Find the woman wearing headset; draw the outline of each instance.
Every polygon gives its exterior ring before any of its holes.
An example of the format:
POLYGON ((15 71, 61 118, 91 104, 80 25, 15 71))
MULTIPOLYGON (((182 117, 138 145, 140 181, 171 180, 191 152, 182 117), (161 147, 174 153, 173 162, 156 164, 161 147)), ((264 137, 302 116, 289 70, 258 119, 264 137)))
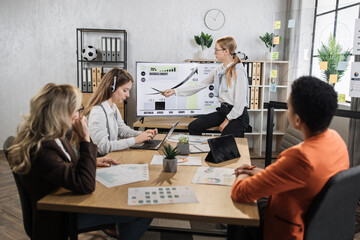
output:
POLYGON ((88 117, 88 124, 90 133, 90 137, 94 143, 98 146, 98 155, 105 155, 110 152, 126 149, 133 145, 152 139, 157 133, 157 129, 147 130, 144 132, 134 130, 125 124, 116 105, 117 103, 121 103, 129 96, 129 92, 134 81, 131 75, 126 70, 117 68, 113 68, 103 76, 99 86, 94 93, 84 111, 84 115, 88 117))
POLYGON ((220 38, 216 42, 214 52, 216 60, 223 63, 218 67, 204 79, 197 84, 186 87, 175 89, 168 89, 164 91, 164 96, 168 97, 175 94, 177 96, 188 96, 194 94, 210 85, 214 84, 214 91, 216 96, 221 104, 217 111, 203 116, 195 120, 189 124, 188 128, 191 135, 201 135, 207 129, 218 125, 222 135, 232 134, 235 137, 244 137, 244 132, 249 124, 249 118, 247 110, 248 102, 248 79, 244 68, 235 52, 237 47, 235 40, 230 36, 220 38))

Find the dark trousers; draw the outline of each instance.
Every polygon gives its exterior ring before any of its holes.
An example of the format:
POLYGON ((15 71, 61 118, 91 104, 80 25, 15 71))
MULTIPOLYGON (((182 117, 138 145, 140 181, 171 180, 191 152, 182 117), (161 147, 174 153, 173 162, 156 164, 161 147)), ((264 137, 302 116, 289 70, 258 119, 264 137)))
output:
MULTIPOLYGON (((226 116, 231 110, 233 106, 225 103, 222 103, 220 107, 216 109, 217 111, 200 117, 189 124, 188 128, 189 134, 194 135, 201 135, 209 128, 218 126, 225 120, 226 116)), ((236 119, 231 120, 221 133, 221 135, 232 135, 235 137, 244 137, 244 132, 249 125, 249 117, 246 106, 242 115, 236 119)))
POLYGON ((257 201, 260 219, 260 226, 258 227, 245 226, 233 225, 227 225, 227 240, 262 240, 263 238, 263 223, 264 210, 267 203, 268 198, 262 198, 257 201))

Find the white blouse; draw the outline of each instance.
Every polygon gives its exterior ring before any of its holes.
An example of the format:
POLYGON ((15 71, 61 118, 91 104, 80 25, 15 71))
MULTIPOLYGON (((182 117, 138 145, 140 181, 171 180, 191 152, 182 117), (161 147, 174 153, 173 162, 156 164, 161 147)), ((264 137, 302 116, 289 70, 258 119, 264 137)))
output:
MULTIPOLYGON (((228 119, 231 120, 235 119, 242 115, 245 107, 248 107, 248 80, 245 69, 241 63, 235 68, 236 76, 236 81, 233 77, 231 80, 231 86, 228 86, 227 91, 223 91, 221 83, 220 85, 218 98, 220 103, 225 102, 234 106, 227 116, 228 119)), ((216 77, 220 71, 225 70, 234 62, 232 62, 225 66, 221 65, 213 70, 208 76, 197 84, 185 87, 174 89, 177 96, 187 96, 192 95, 207 87, 215 82, 216 77)), ((226 77, 224 74, 222 81, 226 81, 226 77)))
POLYGON ((98 145, 98 152, 103 155, 113 151, 121 150, 126 149, 135 144, 135 137, 142 133, 141 131, 135 131, 125 124, 117 107, 115 103, 111 109, 109 102, 105 101, 99 105, 92 108, 88 117, 88 122, 90 137, 94 144, 98 145))

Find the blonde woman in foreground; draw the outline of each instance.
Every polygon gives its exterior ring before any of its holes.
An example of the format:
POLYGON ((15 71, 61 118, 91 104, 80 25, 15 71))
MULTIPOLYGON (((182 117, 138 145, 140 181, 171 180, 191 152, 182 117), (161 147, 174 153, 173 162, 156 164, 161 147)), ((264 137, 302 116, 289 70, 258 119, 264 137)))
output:
MULTIPOLYGON (((13 144, 9 149, 9 159, 12 170, 18 175, 22 184, 30 196, 33 214, 32 239, 66 239, 67 217, 66 213, 37 210, 36 204, 38 200, 62 187, 78 194, 89 194, 95 190, 95 179, 97 146, 91 142, 87 125, 86 117, 80 117, 78 112, 81 107, 81 94, 78 88, 70 85, 57 85, 49 82, 30 101, 30 113, 25 117, 25 121, 21 124, 13 144), (70 143, 65 136, 66 132, 72 130, 79 136, 79 159, 76 155, 70 143)), ((116 224, 118 233, 118 239, 140 239, 151 222, 151 219, 120 216, 86 214, 78 213, 78 228, 82 229, 103 224, 116 224)))

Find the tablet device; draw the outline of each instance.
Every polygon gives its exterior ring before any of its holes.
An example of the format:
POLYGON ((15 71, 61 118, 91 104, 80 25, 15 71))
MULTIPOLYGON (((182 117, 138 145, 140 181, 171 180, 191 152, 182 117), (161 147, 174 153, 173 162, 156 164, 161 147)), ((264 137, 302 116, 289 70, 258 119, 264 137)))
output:
POLYGON ((218 163, 236 158, 238 158, 241 156, 238 150, 236 142, 233 136, 231 135, 225 135, 217 138, 208 139, 208 143, 210 147, 210 151, 207 156, 205 160, 206 161, 214 163, 218 163))

